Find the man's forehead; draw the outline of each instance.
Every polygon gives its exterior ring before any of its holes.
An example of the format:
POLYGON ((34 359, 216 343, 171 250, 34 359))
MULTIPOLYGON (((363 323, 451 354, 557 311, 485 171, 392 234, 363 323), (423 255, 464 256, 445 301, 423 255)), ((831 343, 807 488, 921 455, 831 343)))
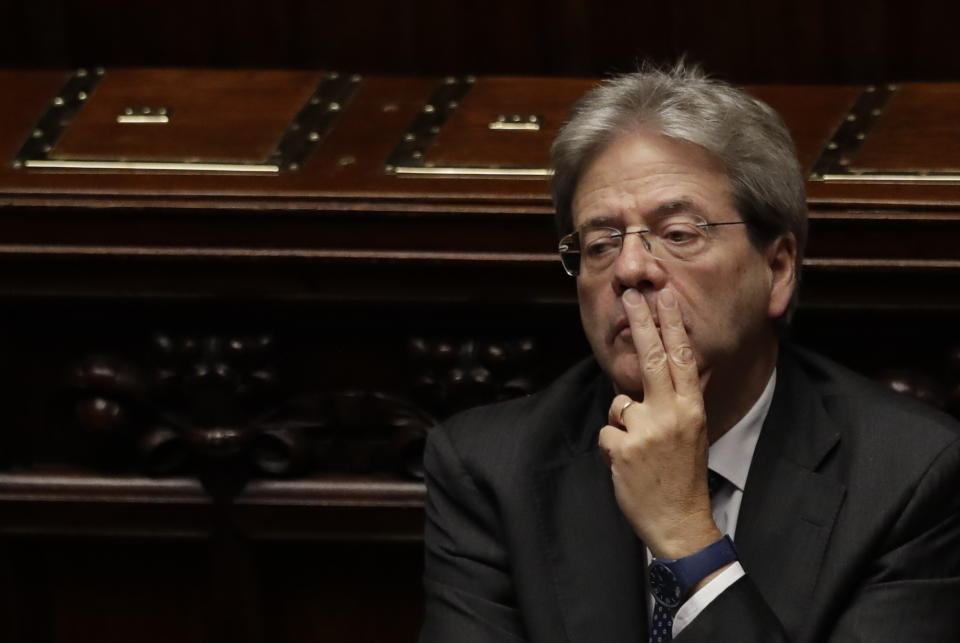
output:
POLYGON ((678 212, 695 212, 701 215, 722 195, 727 203, 732 203, 729 178, 718 158, 697 144, 642 130, 621 135, 597 154, 585 167, 577 182, 571 202, 574 228, 598 218, 655 218, 678 212))
MULTIPOLYGON (((696 218, 705 218, 704 208, 692 198, 684 196, 667 199, 641 211, 629 213, 631 218, 637 217, 648 225, 672 216, 686 215, 696 218)), ((616 227, 623 227, 627 213, 614 210, 591 214, 587 212, 582 221, 575 221, 577 227, 595 226, 616 227)))

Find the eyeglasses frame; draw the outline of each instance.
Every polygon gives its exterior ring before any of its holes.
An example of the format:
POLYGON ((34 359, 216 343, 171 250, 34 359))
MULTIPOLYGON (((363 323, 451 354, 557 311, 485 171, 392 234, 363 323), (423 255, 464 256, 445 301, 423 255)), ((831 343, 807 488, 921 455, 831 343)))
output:
MULTIPOLYGON (((629 231, 605 226, 597 226, 601 229, 607 229, 615 231, 618 234, 610 236, 624 238, 628 235, 634 234, 639 235, 644 248, 648 253, 652 253, 650 242, 644 235, 653 231, 649 228, 629 231)), ((572 238, 580 233, 584 226, 581 227, 566 235, 560 241, 558 247, 558 252, 560 255, 561 264, 568 275, 572 277, 576 277, 580 274, 580 270, 573 271, 569 269, 563 261, 563 253, 567 240, 572 238)), ((696 227, 703 229, 733 225, 745 225, 748 223, 742 219, 737 221, 719 222, 707 222, 692 224, 696 227)), ((577 254, 581 254, 578 249, 577 254)))

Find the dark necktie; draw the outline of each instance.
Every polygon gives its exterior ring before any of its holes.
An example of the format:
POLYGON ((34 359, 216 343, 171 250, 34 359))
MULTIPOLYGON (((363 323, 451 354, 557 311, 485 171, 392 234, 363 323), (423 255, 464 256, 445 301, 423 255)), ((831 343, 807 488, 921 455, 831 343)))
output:
MULTIPOLYGON (((674 611, 666 607, 655 601, 654 606, 649 636, 649 643, 661 643, 672 641, 672 631, 674 611)), ((708 470, 708 487, 711 498, 721 487, 726 480, 723 476, 711 470, 708 470)))

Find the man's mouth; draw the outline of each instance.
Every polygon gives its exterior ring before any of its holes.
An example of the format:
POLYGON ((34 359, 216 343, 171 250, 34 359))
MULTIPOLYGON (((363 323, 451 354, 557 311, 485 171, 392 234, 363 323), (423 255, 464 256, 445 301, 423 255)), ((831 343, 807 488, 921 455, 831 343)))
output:
MULTIPOLYGON (((624 339, 631 340, 631 334, 629 322, 626 318, 619 320, 614 326, 613 331, 611 334, 612 339, 622 338, 624 339)), ((654 323, 659 333, 660 330, 660 326, 658 318, 654 315, 654 323)))

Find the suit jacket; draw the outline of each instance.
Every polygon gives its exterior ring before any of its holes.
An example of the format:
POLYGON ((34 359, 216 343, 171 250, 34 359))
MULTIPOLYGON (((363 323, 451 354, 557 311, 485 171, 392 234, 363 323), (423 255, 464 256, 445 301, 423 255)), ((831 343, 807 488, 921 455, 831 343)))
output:
MULTIPOLYGON (((786 348, 781 351, 776 390, 750 468, 738 521, 736 545, 747 574, 713 601, 675 640, 686 642, 960 641, 960 431, 955 420, 911 400, 894 394, 819 356, 786 348)), ((647 639, 643 547, 616 505, 609 471, 598 455, 597 436, 613 396, 611 384, 592 360, 579 364, 538 395, 460 413, 430 435, 425 458, 428 489, 425 569, 426 611, 421 643, 478 643, 520 641, 586 643, 636 643, 647 639)))

